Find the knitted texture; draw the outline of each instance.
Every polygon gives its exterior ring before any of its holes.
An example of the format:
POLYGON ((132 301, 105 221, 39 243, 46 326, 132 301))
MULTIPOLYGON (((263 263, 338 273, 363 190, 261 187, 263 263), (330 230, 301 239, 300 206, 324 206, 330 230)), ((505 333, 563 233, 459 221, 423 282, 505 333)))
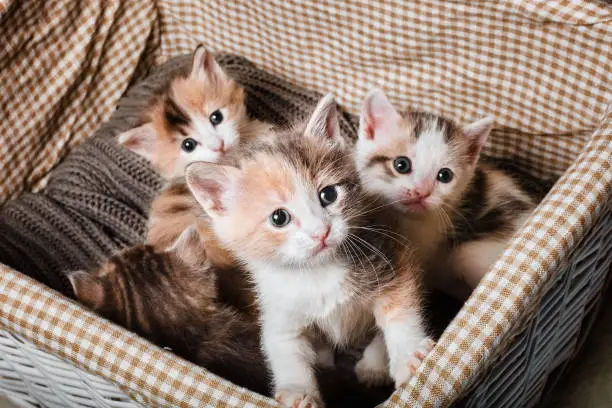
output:
MULTIPOLYGON (((150 76, 128 91, 109 121, 102 126, 92 137, 76 149, 53 172, 46 188, 38 193, 27 193, 3 206, 0 211, 0 262, 12 267, 66 294, 72 294, 69 284, 61 271, 94 268, 107 257, 121 248, 141 242, 146 232, 146 220, 150 203, 160 185, 160 179, 145 160, 118 145, 115 139, 117 134, 141 123, 142 113, 151 96, 177 74, 190 68, 190 56, 182 56, 171 60, 156 69, 150 76)), ((290 84, 259 69, 242 57, 223 55, 217 59, 227 72, 247 89, 247 109, 253 117, 280 125, 285 125, 308 114, 313 108, 321 95, 290 84)), ((341 128, 345 137, 352 139, 356 136, 355 121, 345 113, 341 119, 341 128)))

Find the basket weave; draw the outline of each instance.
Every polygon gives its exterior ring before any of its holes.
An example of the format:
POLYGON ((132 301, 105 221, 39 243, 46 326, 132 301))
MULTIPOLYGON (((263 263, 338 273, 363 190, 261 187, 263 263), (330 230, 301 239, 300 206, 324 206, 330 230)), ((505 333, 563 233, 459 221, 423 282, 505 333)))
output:
MULTIPOLYGON (((574 0, 491 2, 386 1, 368 5, 353 0, 327 5, 280 1, 201 2, 197 1, 70 2, 57 0, 34 5, 27 1, 0 3, 0 37, 10 36, 9 46, 0 50, 0 81, 8 86, 0 96, 4 119, 0 126, 0 201, 45 187, 48 171, 108 117, 128 84, 155 64, 191 51, 199 41, 211 48, 245 55, 257 65, 289 81, 320 92, 334 91, 342 104, 355 114, 367 88, 381 85, 398 106, 413 106, 452 117, 463 123, 493 113, 498 126, 485 150, 486 155, 513 160, 537 177, 562 176, 440 338, 411 381, 393 394, 386 406, 445 406, 458 401, 469 406, 534 406, 562 372, 587 333, 610 271, 612 255, 611 211, 612 189, 612 91, 612 9, 606 2, 574 0), (53 90, 44 93, 53 66, 66 68, 53 71, 53 90), (49 33, 29 48, 25 45, 40 32, 49 33), (63 34, 77 26, 73 36, 63 34), (25 147, 43 145, 43 150, 25 147)), ((233 385, 88 312, 66 298, 13 269, 0 265, 0 389, 23 406, 135 406, 139 404, 165 406, 275 406, 276 402, 233 385)))

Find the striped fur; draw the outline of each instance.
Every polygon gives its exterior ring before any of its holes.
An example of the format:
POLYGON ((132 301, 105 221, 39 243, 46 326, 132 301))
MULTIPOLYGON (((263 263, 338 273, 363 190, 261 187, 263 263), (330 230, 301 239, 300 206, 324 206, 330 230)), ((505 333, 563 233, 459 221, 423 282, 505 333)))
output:
POLYGON ((239 272, 212 268, 196 230, 190 227, 168 251, 160 251, 147 244, 130 248, 110 258, 97 270, 90 272, 78 271, 71 273, 69 277, 77 297, 83 303, 101 315, 131 330, 161 346, 170 348, 173 352, 239 384, 267 394, 264 361, 259 349, 259 333, 257 325, 251 318, 227 303, 235 300, 218 294, 229 283, 225 277, 239 272))

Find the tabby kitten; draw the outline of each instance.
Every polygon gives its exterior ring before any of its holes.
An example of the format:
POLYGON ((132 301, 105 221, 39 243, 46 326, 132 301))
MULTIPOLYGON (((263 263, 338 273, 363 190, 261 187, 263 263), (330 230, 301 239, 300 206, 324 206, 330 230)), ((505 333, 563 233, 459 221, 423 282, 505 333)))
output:
MULTIPOLYGON (((219 239, 245 266, 255 283, 260 311, 262 346, 273 374, 275 398, 285 406, 314 407, 322 405, 313 367, 316 355, 311 339, 325 337, 333 346, 344 347, 353 344, 374 328, 381 331, 369 348, 379 354, 388 354, 389 364, 382 365, 398 386, 408 380, 431 345, 424 328, 421 313, 420 269, 413 256, 410 248, 370 227, 384 220, 393 225, 382 205, 364 192, 357 177, 352 155, 340 135, 336 106, 332 96, 328 95, 320 101, 308 123, 277 132, 275 137, 256 140, 229 156, 225 164, 195 163, 187 167, 186 176, 189 187, 210 218, 212 227, 219 239)), ((380 365, 371 367, 368 361, 361 369, 374 377, 380 376, 380 365)))
POLYGON ((93 272, 77 271, 68 275, 77 298, 84 304, 99 314, 163 347, 169 347, 174 353, 238 384, 262 393, 268 393, 265 361, 259 347, 259 331, 256 323, 219 300, 218 296, 219 286, 217 276, 223 277, 229 272, 211 267, 197 230, 191 226, 182 234, 174 245, 166 251, 158 251, 147 245, 136 246, 111 257, 101 268, 93 272))
POLYGON ((506 246, 511 237, 537 204, 512 177, 490 165, 479 162, 480 152, 493 126, 493 118, 486 118, 461 128, 448 119, 431 114, 413 111, 401 114, 396 111, 381 90, 374 89, 366 97, 361 114, 356 163, 361 181, 368 191, 384 198, 404 215, 404 234, 414 237, 414 242, 418 242, 421 255, 430 260, 447 259, 443 265, 433 265, 427 275, 433 285, 462 299, 467 297, 506 246))
POLYGON ((120 144, 149 160, 155 169, 166 179, 183 175, 185 167, 191 162, 200 161, 216 162, 241 141, 266 131, 268 125, 247 117, 244 89, 226 74, 213 57, 202 46, 198 46, 193 55, 191 71, 188 75, 175 77, 164 90, 153 98, 145 115, 147 123, 118 135, 118 140, 120 144))

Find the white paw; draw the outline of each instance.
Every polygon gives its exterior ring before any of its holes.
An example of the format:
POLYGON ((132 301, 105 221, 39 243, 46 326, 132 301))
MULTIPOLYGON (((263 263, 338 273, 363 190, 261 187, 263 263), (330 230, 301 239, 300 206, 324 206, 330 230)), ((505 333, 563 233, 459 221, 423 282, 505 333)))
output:
POLYGON ((379 360, 377 361, 370 358, 362 357, 355 366, 355 372, 359 382, 364 385, 370 387, 378 387, 390 383, 391 380, 388 374, 388 368, 385 360, 379 360))
POLYGON ((275 398, 283 407, 294 408, 323 408, 324 406, 318 394, 308 393, 307 391, 295 389, 281 389, 275 393, 275 398))
POLYGON ((425 357, 431 351, 435 345, 434 341, 428 337, 422 340, 417 349, 410 355, 405 363, 399 365, 394 375, 395 384, 396 388, 409 381, 411 377, 415 375, 418 368, 425 357))

